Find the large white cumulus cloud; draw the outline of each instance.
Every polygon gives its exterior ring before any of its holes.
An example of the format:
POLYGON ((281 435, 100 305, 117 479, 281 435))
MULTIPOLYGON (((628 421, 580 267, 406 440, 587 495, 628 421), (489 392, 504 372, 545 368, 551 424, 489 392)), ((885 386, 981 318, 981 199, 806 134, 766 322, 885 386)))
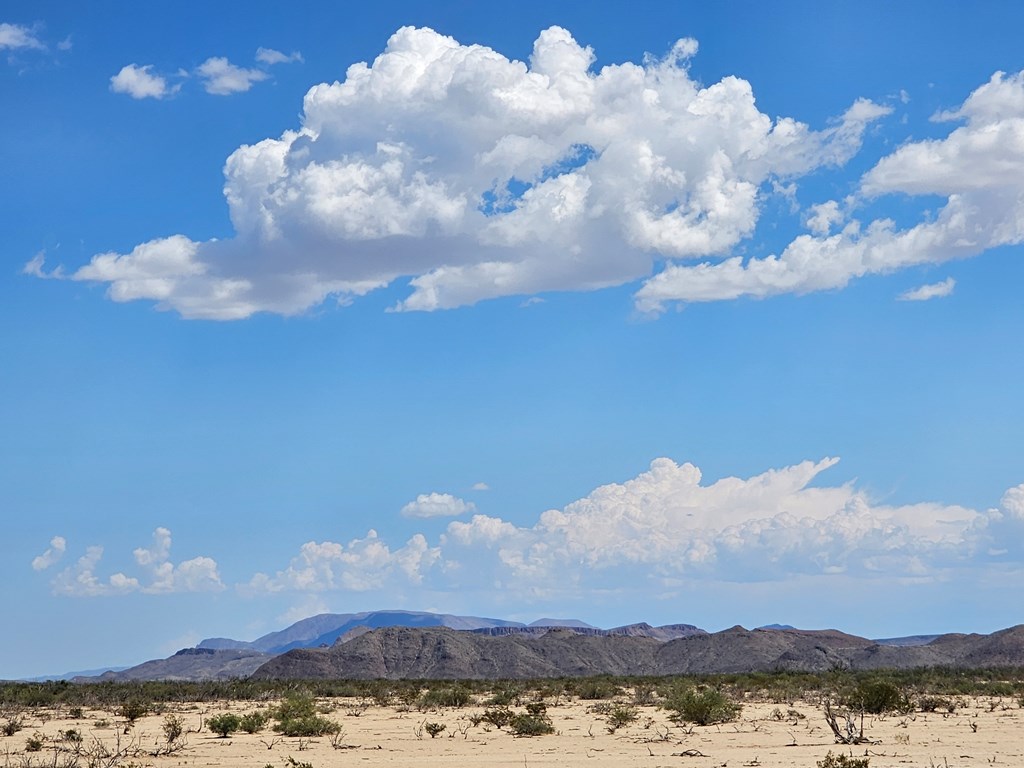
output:
POLYGON ((881 160, 862 178, 859 196, 862 202, 887 194, 938 195, 947 200, 935 216, 900 231, 888 218, 865 222, 853 218, 837 233, 828 235, 832 222, 821 218, 821 211, 838 211, 835 200, 816 208, 817 215, 808 222, 813 234, 798 237, 779 254, 744 262, 738 257, 695 265, 673 264, 647 282, 637 293, 638 307, 655 312, 671 301, 712 301, 747 296, 761 297, 844 287, 850 280, 867 274, 886 273, 912 266, 974 256, 994 247, 1024 243, 1024 72, 1010 76, 998 71, 989 82, 975 90, 959 109, 934 116, 937 122, 964 122, 943 139, 909 142, 881 160))
MULTIPOLYGON (((649 277, 657 261, 720 258, 753 232, 759 216, 758 197, 771 181, 846 162, 859 149, 864 129, 889 109, 860 99, 830 126, 820 132, 790 118, 773 119, 757 110, 750 83, 732 76, 705 87, 690 77, 686 63, 698 50, 695 40, 680 40, 664 59, 594 68, 594 53, 554 26, 540 33, 528 62, 514 61, 487 47, 463 44, 428 29, 401 28, 374 62, 351 65, 342 81, 310 88, 299 128, 235 151, 225 163, 225 191, 236 236, 225 241, 195 242, 184 235, 143 243, 128 254, 100 254, 71 277, 107 283, 113 300, 150 299, 187 317, 234 319, 262 311, 296 314, 332 296, 344 302, 406 276, 413 290, 397 309, 428 310, 470 304, 486 298, 550 290, 588 290, 649 277)), ((663 280, 638 300, 648 309, 689 293, 667 290, 663 280)), ((696 298, 723 293, 705 288, 696 298)), ((797 289, 813 283, 789 280, 797 289)))

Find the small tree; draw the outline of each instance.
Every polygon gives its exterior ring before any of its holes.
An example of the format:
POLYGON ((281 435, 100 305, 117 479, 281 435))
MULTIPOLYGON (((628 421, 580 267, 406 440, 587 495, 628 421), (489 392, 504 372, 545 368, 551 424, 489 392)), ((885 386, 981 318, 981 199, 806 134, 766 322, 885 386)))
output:
POLYGON ((221 738, 225 738, 234 732, 238 731, 241 723, 241 719, 238 715, 231 713, 223 713, 212 717, 207 720, 207 725, 212 732, 219 734, 221 738))
POLYGON ((130 699, 122 703, 117 713, 125 719, 126 723, 130 726, 134 724, 139 718, 143 717, 148 713, 150 708, 149 704, 140 699, 130 699))

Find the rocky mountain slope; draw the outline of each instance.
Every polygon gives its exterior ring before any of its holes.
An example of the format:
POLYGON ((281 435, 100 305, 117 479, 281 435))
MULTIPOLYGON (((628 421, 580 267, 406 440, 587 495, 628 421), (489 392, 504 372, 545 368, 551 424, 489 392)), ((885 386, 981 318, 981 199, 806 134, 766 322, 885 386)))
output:
POLYGON ((539 636, 523 632, 497 636, 438 628, 423 629, 396 627, 369 632, 326 649, 297 649, 271 659, 252 674, 256 679, 283 678, 399 679, 404 678, 468 679, 582 676, 598 674, 631 675, 706 674, 781 670, 821 672, 838 667, 857 669, 906 668, 937 666, 987 667, 1024 665, 1024 625, 987 635, 944 635, 925 645, 892 646, 832 630, 747 630, 739 626, 716 633, 695 634, 661 643, 653 638, 588 634, 572 628, 553 629, 539 636))
POLYGON ((154 660, 120 671, 109 671, 97 677, 76 677, 72 682, 89 682, 143 680, 173 680, 196 681, 248 677, 268 660, 272 658, 269 654, 247 649, 226 649, 222 650, 191 648, 182 650, 167 659, 154 660))

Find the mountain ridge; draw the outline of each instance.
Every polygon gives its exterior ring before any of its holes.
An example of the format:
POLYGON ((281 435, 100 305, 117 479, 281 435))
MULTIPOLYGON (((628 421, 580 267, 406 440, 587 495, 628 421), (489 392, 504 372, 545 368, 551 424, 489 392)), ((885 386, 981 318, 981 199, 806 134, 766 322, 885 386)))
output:
POLYGON ((712 634, 692 624, 671 624, 655 627, 645 621, 604 630, 575 619, 539 619, 529 624, 492 618, 400 610, 383 610, 341 614, 318 614, 250 641, 211 637, 170 657, 95 676, 74 676, 75 681, 168 679, 205 680, 255 676, 347 677, 377 674, 402 677, 432 675, 477 677, 570 676, 585 674, 705 674, 770 670, 821 671, 833 668, 870 669, 933 666, 1024 666, 1024 624, 987 635, 954 633, 873 640, 831 629, 804 630, 777 623, 750 630, 738 625, 712 634))

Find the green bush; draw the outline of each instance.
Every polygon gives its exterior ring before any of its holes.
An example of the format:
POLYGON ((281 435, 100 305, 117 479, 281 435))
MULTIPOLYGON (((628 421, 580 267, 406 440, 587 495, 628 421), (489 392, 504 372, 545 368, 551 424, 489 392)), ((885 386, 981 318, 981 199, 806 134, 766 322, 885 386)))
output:
POLYGON ((274 709, 272 716, 276 721, 273 727, 275 731, 289 737, 306 737, 321 736, 338 732, 342 729, 339 724, 318 715, 315 700, 309 695, 298 694, 286 698, 274 709))
POLYGON ((883 680, 866 680, 860 682, 846 700, 846 704, 853 709, 861 710, 871 714, 881 714, 889 712, 906 712, 912 709, 912 705, 908 698, 896 684, 883 680))
POLYGON ((42 750, 46 737, 42 734, 37 732, 26 739, 25 752, 38 752, 42 750))
POLYGON ((575 686, 575 693, 580 699, 587 700, 597 700, 610 699, 622 693, 620 686, 609 680, 601 678, 589 678, 578 682, 575 686))
POLYGON ((167 715, 164 720, 162 728, 168 744, 172 744, 183 735, 185 731, 184 722, 181 718, 175 715, 167 715))
POLYGON ((662 706, 672 712, 671 719, 682 722, 694 723, 698 725, 707 725, 732 721, 738 716, 741 707, 717 689, 708 688, 698 689, 687 687, 671 690, 662 706))
POLYGON ((523 691, 521 687, 517 685, 508 685, 494 691, 491 697, 487 702, 487 704, 499 706, 519 705, 523 691))
POLYGON ((247 733, 252 734, 259 732, 266 724, 269 718, 268 714, 260 709, 243 715, 240 719, 240 729, 247 733))
POLYGON ((419 706, 421 710, 437 709, 442 707, 461 708, 471 703, 472 698, 469 691, 461 687, 446 687, 444 688, 431 689, 424 693, 420 699, 419 706))
POLYGON ((150 709, 150 705, 146 702, 138 698, 134 698, 123 702, 119 708, 117 713, 126 720, 128 724, 134 724, 136 720, 146 715, 150 709))
POLYGON ((442 723, 432 722, 428 722, 423 726, 431 738, 435 738, 446 729, 446 725, 442 723))
POLYGON ((18 715, 12 715, 7 717, 6 721, 0 726, 0 733, 5 736, 12 736, 24 728, 24 718, 18 715))
POLYGON ((630 724, 634 722, 639 718, 636 709, 632 706, 620 704, 615 704, 609 711, 606 716, 608 733, 615 733, 619 728, 630 724))
POLYGON ((944 697, 928 695, 919 697, 917 701, 917 707, 920 712, 934 712, 942 710, 952 714, 955 710, 957 705, 955 700, 944 697))
POLYGON ((509 731, 516 736, 530 737, 554 733, 554 728, 552 722, 545 712, 541 711, 514 714, 509 724, 509 731))
POLYGON ((842 754, 834 755, 830 750, 822 760, 817 761, 818 768, 869 768, 869 757, 864 757, 856 758, 842 754))
POLYGON ((485 722, 499 729, 501 729, 506 726, 512 721, 514 714, 508 707, 491 707, 486 709, 483 714, 473 718, 478 722, 485 722))
POLYGON ((238 715, 231 713, 223 713, 212 717, 207 720, 207 725, 211 732, 218 733, 220 737, 225 738, 240 728, 241 719, 238 715))

